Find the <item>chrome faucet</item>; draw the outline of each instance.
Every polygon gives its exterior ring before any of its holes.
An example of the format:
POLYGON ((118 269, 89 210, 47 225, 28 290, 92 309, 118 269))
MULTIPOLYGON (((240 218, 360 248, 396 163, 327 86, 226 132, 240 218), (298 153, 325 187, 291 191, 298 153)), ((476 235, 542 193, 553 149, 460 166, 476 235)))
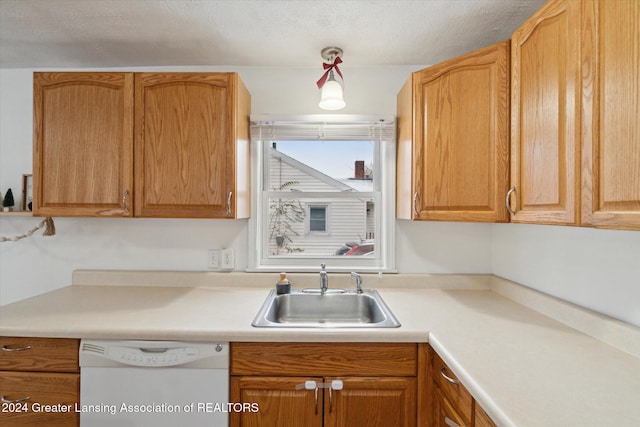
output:
POLYGON ((326 264, 322 263, 321 265, 320 278, 320 294, 322 295, 326 293, 328 289, 328 277, 325 267, 326 269, 326 264))
POLYGON ((363 293, 362 286, 362 280, 361 275, 355 272, 351 272, 351 277, 355 278, 356 282, 356 292, 357 294, 361 294, 363 293))

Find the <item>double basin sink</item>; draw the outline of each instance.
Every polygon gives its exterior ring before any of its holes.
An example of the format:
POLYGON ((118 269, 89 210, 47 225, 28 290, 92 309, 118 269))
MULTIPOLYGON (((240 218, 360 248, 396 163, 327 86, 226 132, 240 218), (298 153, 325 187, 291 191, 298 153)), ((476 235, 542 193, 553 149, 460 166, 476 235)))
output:
POLYGON ((315 328, 321 327, 332 328, 342 327, 365 328, 399 327, 400 324, 376 290, 366 289, 361 292, 331 289, 322 294, 318 289, 306 289, 304 290, 291 290, 291 293, 278 295, 275 290, 271 290, 260 310, 252 323, 256 327, 265 327, 288 328, 296 327, 315 328))

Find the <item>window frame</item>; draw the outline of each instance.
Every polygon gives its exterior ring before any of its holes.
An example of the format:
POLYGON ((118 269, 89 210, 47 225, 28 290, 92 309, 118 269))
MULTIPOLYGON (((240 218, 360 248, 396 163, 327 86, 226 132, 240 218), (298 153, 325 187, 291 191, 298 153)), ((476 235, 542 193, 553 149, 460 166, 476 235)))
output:
POLYGON ((305 226, 305 230, 307 235, 330 235, 331 233, 330 221, 331 215, 331 205, 330 201, 325 203, 306 203, 305 209, 307 213, 305 226), (311 230, 311 209, 316 209, 319 208, 324 208, 324 230, 311 230))
MULTIPOLYGON (((248 235, 248 272, 293 271, 305 272, 318 270, 320 263, 325 263, 330 271, 391 272, 395 272, 395 159, 396 153, 394 116, 330 115, 275 116, 268 115, 251 116, 251 124, 282 122, 305 125, 321 123, 326 125, 358 123, 365 123, 371 126, 382 124, 393 128, 385 128, 387 137, 374 140, 374 175, 375 187, 377 193, 375 222, 376 254, 372 256, 356 257, 322 256, 302 256, 296 257, 268 254, 268 238, 264 237, 268 223, 268 200, 263 189, 266 172, 263 162, 271 142, 279 139, 259 136, 251 137, 251 208, 252 214, 249 220, 248 235)), ((327 218, 327 227, 330 232, 330 201, 321 200, 322 193, 316 193, 319 202, 305 200, 308 205, 328 205, 327 218)), ((323 193, 328 197, 349 197, 341 193, 323 193)), ((330 140, 342 140, 337 137, 330 140)), ((308 223, 304 227, 308 231, 308 223)))

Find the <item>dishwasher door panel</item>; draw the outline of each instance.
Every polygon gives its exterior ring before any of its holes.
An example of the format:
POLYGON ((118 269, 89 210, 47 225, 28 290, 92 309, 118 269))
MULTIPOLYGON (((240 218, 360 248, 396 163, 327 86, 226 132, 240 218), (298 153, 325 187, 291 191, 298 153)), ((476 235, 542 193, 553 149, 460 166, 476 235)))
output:
POLYGON ((194 427, 228 427, 229 374, 227 369, 170 367, 158 368, 128 366, 130 367, 81 367, 81 386, 80 413, 81 427, 172 427, 180 425, 194 427))

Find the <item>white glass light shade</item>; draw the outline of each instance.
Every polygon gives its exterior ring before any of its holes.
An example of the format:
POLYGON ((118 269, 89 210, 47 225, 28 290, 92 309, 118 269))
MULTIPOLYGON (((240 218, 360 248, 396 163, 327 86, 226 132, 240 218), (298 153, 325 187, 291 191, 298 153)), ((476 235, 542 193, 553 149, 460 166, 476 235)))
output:
POLYGON ((326 110, 338 110, 344 108, 346 104, 343 98, 343 92, 341 84, 337 81, 335 79, 331 73, 328 80, 326 81, 321 90, 321 99, 319 103, 319 107, 326 110))

